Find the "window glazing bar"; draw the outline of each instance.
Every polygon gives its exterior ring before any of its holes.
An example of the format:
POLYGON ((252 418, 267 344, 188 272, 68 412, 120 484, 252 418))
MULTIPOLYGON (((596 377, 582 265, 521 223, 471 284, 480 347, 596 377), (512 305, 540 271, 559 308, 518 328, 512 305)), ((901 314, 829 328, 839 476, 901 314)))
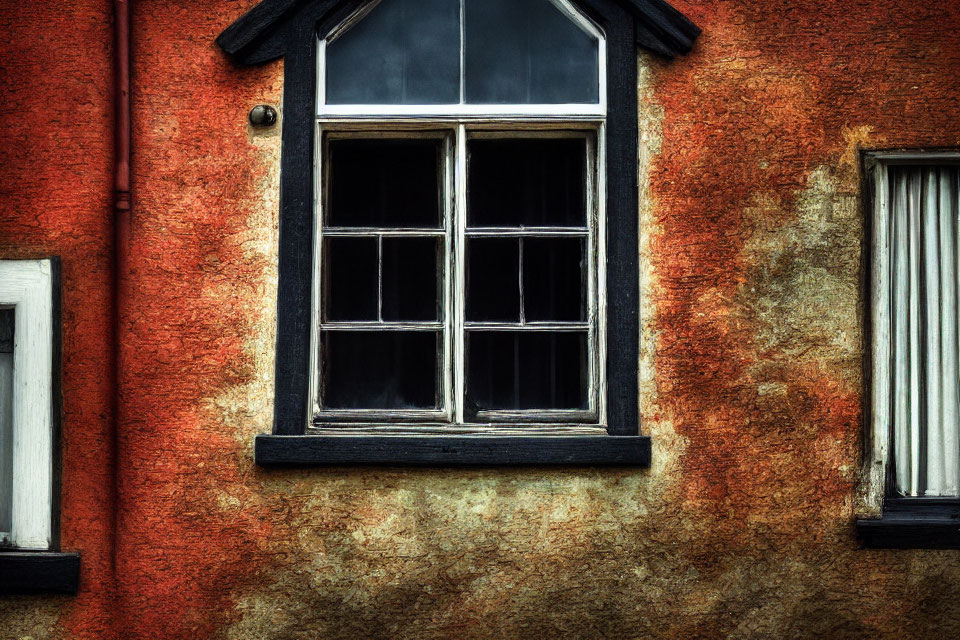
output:
POLYGON ((466 392, 465 369, 465 321, 466 291, 465 272, 466 264, 465 237, 467 188, 466 127, 462 123, 457 126, 455 141, 456 164, 455 169, 454 226, 455 232, 452 266, 455 276, 455 293, 453 297, 454 309, 454 334, 455 352, 454 356, 455 408, 455 422, 460 423, 465 421, 464 400, 466 392))
POLYGON ((464 328, 469 331, 562 331, 585 331, 591 328, 591 323, 587 322, 525 322, 521 319, 521 323, 495 322, 464 322, 464 328))
POLYGON ((579 118, 603 118, 606 114, 605 107, 595 104, 533 104, 511 105, 487 104, 413 105, 392 105, 321 105, 318 116, 320 119, 332 117, 355 118, 386 117, 411 118, 463 117, 470 118, 507 118, 538 117, 571 120, 579 118))
POLYGON ((559 227, 474 227, 465 229, 465 234, 470 237, 504 236, 513 237, 585 237, 589 236, 589 230, 584 227, 563 228, 559 227))
POLYGON ((393 322, 371 321, 345 321, 343 322, 325 322, 320 325, 322 330, 350 331, 393 330, 426 331, 441 331, 445 329, 443 322, 393 322))
POLYGON ((389 228, 355 227, 327 227, 322 230, 323 237, 375 237, 379 236, 408 237, 421 237, 425 236, 436 237, 441 237, 446 234, 446 230, 441 228, 429 228, 425 229, 417 228, 411 229, 389 228))

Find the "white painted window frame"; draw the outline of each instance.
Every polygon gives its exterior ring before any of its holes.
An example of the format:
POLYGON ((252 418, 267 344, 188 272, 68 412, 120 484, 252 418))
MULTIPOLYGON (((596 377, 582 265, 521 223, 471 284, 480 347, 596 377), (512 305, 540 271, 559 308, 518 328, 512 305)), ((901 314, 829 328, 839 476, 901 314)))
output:
MULTIPOLYGON (((311 433, 318 421, 324 428, 344 429, 394 420, 405 424, 385 428, 401 432, 409 431, 474 432, 509 424, 527 434, 541 429, 555 430, 560 424, 569 432, 606 433, 606 297, 605 130, 604 122, 504 120, 477 121, 473 120, 440 121, 429 119, 419 123, 421 131, 411 128, 411 121, 318 119, 316 138, 313 291, 312 302, 310 399, 311 433), (582 137, 586 139, 587 227, 569 232, 558 228, 510 229, 510 233, 535 236, 578 235, 586 237, 587 259, 587 321, 571 323, 527 323, 525 329, 586 329, 588 337, 588 409, 487 411, 479 412, 477 421, 467 423, 461 399, 465 396, 465 338, 467 329, 465 317, 466 170, 466 146, 468 138, 473 137, 582 137), (444 223, 442 229, 398 232, 407 235, 437 235, 445 239, 444 284, 444 316, 441 322, 395 323, 397 327, 356 322, 321 323, 323 237, 334 235, 371 235, 383 230, 347 231, 323 228, 324 133, 336 136, 389 137, 442 136, 445 142, 443 185, 445 192, 444 223), (320 327, 346 329, 404 328, 415 328, 443 330, 442 376, 444 407, 440 410, 322 409, 319 402, 320 386, 320 327)), ((506 323, 469 323, 477 328, 508 329, 518 328, 506 323)), ((477 228, 468 235, 487 235, 497 230, 477 228)))
POLYGON ((23 549, 45 550, 50 548, 52 539, 54 418, 53 411, 53 357, 54 349, 53 288, 53 266, 49 259, 39 260, 0 260, 0 307, 15 308, 14 351, 12 527, 3 545, 23 549))
POLYGON ((891 412, 890 392, 893 367, 890 343, 891 327, 890 298, 889 294, 891 278, 889 221, 891 204, 889 196, 889 168, 901 165, 960 165, 960 151, 872 151, 867 153, 865 167, 873 185, 870 233, 870 276, 868 296, 871 327, 870 362, 870 410, 869 439, 866 447, 867 457, 864 473, 865 490, 864 495, 868 509, 876 510, 882 506, 884 499, 893 489, 891 444, 894 444, 893 419, 891 412))

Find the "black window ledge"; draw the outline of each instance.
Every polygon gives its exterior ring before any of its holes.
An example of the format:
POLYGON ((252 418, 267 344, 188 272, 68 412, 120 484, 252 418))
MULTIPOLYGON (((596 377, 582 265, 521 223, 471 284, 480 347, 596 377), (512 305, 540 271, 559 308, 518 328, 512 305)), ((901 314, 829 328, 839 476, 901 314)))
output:
POLYGON ((960 501, 953 499, 923 498, 894 498, 885 501, 882 517, 878 519, 858 519, 856 525, 858 536, 865 548, 928 549, 960 549, 960 501))
POLYGON ((297 467, 335 465, 519 466, 524 465, 609 466, 650 466, 651 448, 649 436, 584 435, 572 436, 419 435, 258 435, 255 440, 255 461, 258 465, 272 467, 297 467))
POLYGON ((68 553, 41 551, 0 551, 0 594, 77 594, 79 579, 80 557, 78 553, 68 553))

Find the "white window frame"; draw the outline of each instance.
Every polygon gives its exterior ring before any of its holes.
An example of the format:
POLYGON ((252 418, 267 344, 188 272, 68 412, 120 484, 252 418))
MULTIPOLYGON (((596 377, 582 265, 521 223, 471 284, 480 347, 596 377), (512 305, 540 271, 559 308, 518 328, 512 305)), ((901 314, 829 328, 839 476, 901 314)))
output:
POLYGON ((14 350, 12 526, 2 544, 20 549, 49 550, 52 540, 53 476, 53 440, 54 436, 53 391, 54 320, 53 315, 53 265, 49 259, 39 260, 0 260, 0 307, 15 308, 14 350))
MULTIPOLYGON (((325 39, 318 39, 316 124, 314 154, 314 250, 311 337, 311 359, 307 433, 328 432, 332 426, 346 432, 351 426, 365 428, 380 422, 379 430, 424 433, 433 431, 463 433, 495 430, 506 435, 512 428, 529 435, 537 432, 607 434, 606 349, 606 109, 606 40, 602 31, 566 0, 548 0, 599 42, 599 104, 465 104, 463 100, 463 23, 461 19, 461 102, 453 105, 325 105, 325 83, 325 46, 365 16, 378 2, 370 2, 355 12, 325 39), (402 411, 378 410, 322 410, 319 404, 320 382, 319 342, 322 271, 324 134, 347 135, 356 131, 371 135, 395 136, 401 131, 417 137, 417 130, 426 132, 449 131, 445 167, 445 249, 448 256, 444 271, 446 299, 442 376, 450 376, 449 382, 444 381, 444 408, 440 410, 402 411), (465 394, 464 326, 465 280, 464 250, 466 231, 466 143, 469 136, 512 135, 517 137, 585 135, 587 140, 587 204, 588 316, 585 324, 588 328, 588 409, 582 410, 480 411, 477 422, 466 422, 461 400, 465 394), (390 425, 386 419, 403 423, 390 425)), ((532 328, 551 329, 547 324, 532 328)))
POLYGON ((409 129, 409 122, 375 121, 362 123, 319 122, 314 230, 313 316, 311 342, 311 416, 316 420, 347 426, 392 419, 455 431, 487 428, 494 423, 514 424, 527 430, 561 424, 589 430, 605 430, 606 421, 606 360, 600 355, 606 353, 606 284, 605 257, 606 235, 603 166, 603 123, 519 123, 486 122, 426 123, 430 136, 438 136, 437 129, 445 129, 444 189, 444 228, 435 230, 393 231, 378 229, 355 231, 323 229, 323 154, 319 152, 325 133, 340 137, 419 137, 424 133, 409 129), (374 323, 321 323, 323 238, 333 236, 368 236, 386 232, 391 235, 434 235, 444 238, 446 259, 443 274, 444 308, 443 321, 401 324, 444 331, 442 366, 444 408, 440 410, 321 409, 319 402, 319 329, 387 329, 400 327, 374 323), (518 330, 510 323, 467 323, 465 319, 465 237, 491 235, 501 233, 537 237, 565 235, 585 236, 587 256, 587 319, 581 322, 527 323, 524 330, 586 330, 588 339, 588 408, 583 410, 553 410, 479 411, 477 421, 467 422, 461 400, 465 395, 465 339, 467 328, 487 328, 491 330, 518 330), (582 137, 586 140, 587 172, 587 229, 534 228, 516 229, 481 228, 466 231, 466 141, 470 138, 582 137))

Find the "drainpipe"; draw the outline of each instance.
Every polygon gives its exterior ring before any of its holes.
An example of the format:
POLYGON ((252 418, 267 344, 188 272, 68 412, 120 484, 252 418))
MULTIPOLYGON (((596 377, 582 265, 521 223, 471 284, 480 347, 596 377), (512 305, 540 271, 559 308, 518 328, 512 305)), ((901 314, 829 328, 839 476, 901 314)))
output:
MULTIPOLYGON (((120 494, 119 477, 120 442, 119 437, 122 408, 120 399, 122 344, 122 323, 129 257, 129 237, 131 206, 131 162, 130 39, 130 0, 114 0, 115 76, 114 98, 115 105, 114 191, 113 212, 114 250, 112 305, 112 361, 113 392, 112 409, 112 524, 111 549, 113 578, 110 592, 115 599, 118 595, 117 569, 118 565, 118 520, 120 494)), ((114 625, 121 623, 122 607, 114 606, 114 625)))
MULTIPOLYGON (((121 233, 128 225, 131 206, 130 189, 130 147, 131 129, 130 106, 130 13, 128 0, 114 0, 115 14, 116 78, 115 105, 116 112, 115 169, 115 225, 117 249, 125 248, 127 233, 121 233)), ((124 252, 117 250, 118 263, 124 256, 124 252)))

